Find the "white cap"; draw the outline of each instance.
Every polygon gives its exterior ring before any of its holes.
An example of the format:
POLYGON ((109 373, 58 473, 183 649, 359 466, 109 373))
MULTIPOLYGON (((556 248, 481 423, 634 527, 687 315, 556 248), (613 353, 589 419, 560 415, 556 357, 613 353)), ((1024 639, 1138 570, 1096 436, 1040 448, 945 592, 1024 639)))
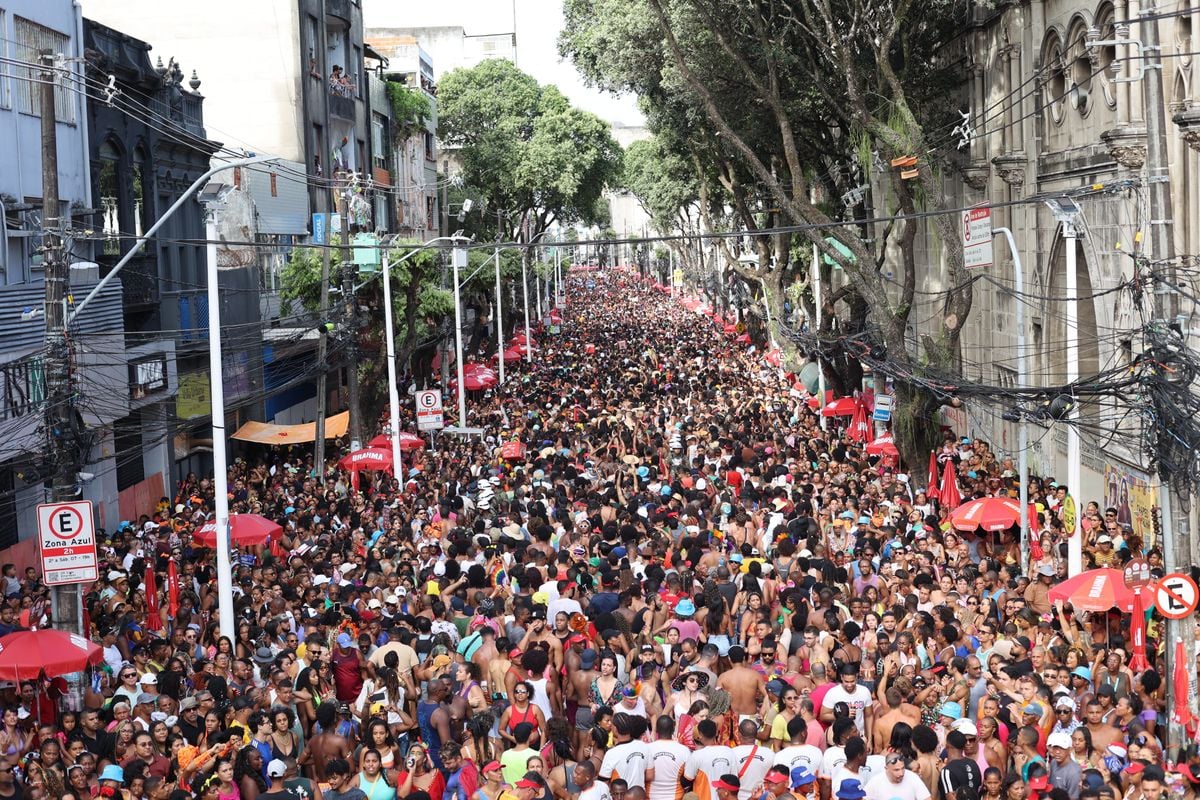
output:
POLYGON ((1047 748, 1057 747, 1070 750, 1072 746, 1071 735, 1061 731, 1057 731, 1049 735, 1047 742, 1047 748))
POLYGON ((139 682, 143 684, 152 684, 156 685, 158 682, 156 674, 152 672, 148 672, 141 677, 139 682))
POLYGON ((976 736, 978 733, 976 725, 970 719, 962 718, 954 722, 951 727, 967 736, 976 736))
POLYGON ((283 777, 286 771, 287 765, 282 759, 272 759, 267 766, 267 777, 283 777))
POLYGON ((369 601, 368 606, 369 608, 374 609, 382 608, 382 603, 380 599, 377 598, 373 598, 369 601))

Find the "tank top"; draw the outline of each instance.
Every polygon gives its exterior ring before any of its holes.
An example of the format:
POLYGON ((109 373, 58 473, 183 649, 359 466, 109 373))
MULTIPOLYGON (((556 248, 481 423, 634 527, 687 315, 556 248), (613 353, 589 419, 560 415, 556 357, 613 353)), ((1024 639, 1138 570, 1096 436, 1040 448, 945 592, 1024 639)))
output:
POLYGON ((353 652, 343 653, 334 648, 331 657, 333 668, 336 693, 339 701, 349 703, 355 701, 363 686, 363 681, 357 655, 353 652))
POLYGON ((373 781, 368 781, 364 775, 360 774, 358 782, 358 787, 366 796, 367 800, 395 800, 396 794, 395 787, 389 785, 384 777, 382 773, 373 781))
POLYGON ((426 744, 431 760, 438 769, 443 768, 440 756, 440 748, 441 742, 436 729, 432 724, 431 719, 432 715, 439 707, 437 703, 429 703, 419 702, 417 712, 417 719, 422 741, 426 744))
POLYGON ((522 723, 528 723, 536 728, 536 715, 533 714, 533 709, 532 705, 528 707, 523 712, 519 712, 514 705, 510 714, 507 730, 511 733, 515 730, 516 726, 522 723))
POLYGON ((554 716, 551 708, 547 690, 547 679, 544 677, 536 680, 530 679, 527 681, 533 686, 534 690, 531 702, 535 704, 543 711, 544 717, 548 720, 554 716))

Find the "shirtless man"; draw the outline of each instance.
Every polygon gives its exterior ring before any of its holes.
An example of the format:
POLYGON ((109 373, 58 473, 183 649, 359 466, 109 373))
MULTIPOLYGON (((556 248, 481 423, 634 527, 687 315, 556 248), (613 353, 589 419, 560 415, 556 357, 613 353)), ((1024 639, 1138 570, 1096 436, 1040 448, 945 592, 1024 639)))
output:
MULTIPOLYGON (((486 664, 485 673, 488 685, 488 691, 492 693, 502 693, 508 698, 508 676, 512 663, 509 659, 508 654, 512 649, 510 641, 505 637, 501 637, 495 640, 496 654, 486 664)), ((514 684, 518 678, 514 676, 512 680, 514 684)))
POLYGON ((897 722, 904 722, 911 726, 915 726, 920 723, 920 709, 903 701, 903 696, 898 688, 891 687, 886 690, 885 697, 887 706, 886 710, 875 719, 872 736, 872 751, 876 753, 886 753, 889 747, 892 731, 897 722))
POLYGON ((519 650, 527 652, 538 643, 543 643, 547 646, 552 666, 555 673, 559 673, 563 667, 563 653, 562 644, 546 625, 546 613, 544 609, 536 608, 533 613, 530 625, 525 636, 518 645, 519 650))
POLYGON ((322 731, 309 739, 298 763, 302 766, 309 766, 313 781, 320 783, 325 782, 329 779, 325 770, 328 761, 335 759, 349 759, 352 752, 351 743, 344 737, 336 733, 336 704, 326 701, 317 708, 316 716, 322 731))
POLYGON ((1097 752, 1103 753, 1109 745, 1118 740, 1122 735, 1118 729, 1103 721, 1104 712, 1102 704, 1097 700, 1093 699, 1086 707, 1086 725, 1092 737, 1093 745, 1097 752))
POLYGON ((729 693, 731 710, 740 716, 754 716, 757 712, 761 700, 765 695, 765 678, 756 671, 745 665, 746 651, 738 644, 729 649, 728 657, 732 666, 718 677, 717 687, 729 693))

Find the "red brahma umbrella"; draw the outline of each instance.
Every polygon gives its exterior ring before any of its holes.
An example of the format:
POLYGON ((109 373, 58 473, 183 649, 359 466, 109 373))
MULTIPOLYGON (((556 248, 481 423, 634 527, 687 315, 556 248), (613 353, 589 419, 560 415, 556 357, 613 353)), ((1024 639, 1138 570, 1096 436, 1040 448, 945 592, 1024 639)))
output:
POLYGON ((868 455, 873 455, 888 456, 898 458, 899 454, 898 450, 894 442, 894 438, 892 434, 888 433, 880 436, 866 446, 865 450, 868 455))
POLYGON ((859 398, 855 407, 850 425, 847 431, 847 436, 851 441, 862 442, 868 441, 871 437, 871 423, 868 418, 867 414, 866 405, 862 398, 859 398))
POLYGON ((951 523, 957 530, 970 531, 981 529, 992 532, 1006 530, 1020 523, 1020 506, 1018 501, 1005 497, 985 497, 968 501, 957 507, 950 516, 951 523))
POLYGON ((80 635, 53 629, 42 629, 30 631, 19 631, 0 637, 0 678, 15 680, 36 680, 42 676, 55 677, 83 670, 86 666, 103 662, 103 648, 80 635))
MULTIPOLYGON (((258 514, 234 514, 229 516, 229 525, 231 544, 240 546, 265 544, 272 536, 282 532, 282 526, 258 514)), ((206 523, 197 530, 194 537, 199 543, 209 546, 216 546, 216 523, 214 519, 206 523)), ((390 453, 388 459, 390 464, 390 453)))
POLYGON ((1134 603, 1133 591, 1124 585, 1124 574, 1121 570, 1102 568, 1082 572, 1050 588, 1048 596, 1051 602, 1061 600, 1072 605, 1077 610, 1103 612, 1113 608, 1127 612, 1132 611, 1134 603))
POLYGON ((938 469, 937 465, 936 452, 931 450, 928 474, 928 482, 926 492, 926 496, 930 499, 938 499, 939 495, 938 482, 938 469))
POLYGON ((939 492, 940 503, 942 508, 950 510, 957 508, 962 501, 961 493, 957 484, 957 477, 953 460, 947 460, 944 467, 942 483, 939 492))

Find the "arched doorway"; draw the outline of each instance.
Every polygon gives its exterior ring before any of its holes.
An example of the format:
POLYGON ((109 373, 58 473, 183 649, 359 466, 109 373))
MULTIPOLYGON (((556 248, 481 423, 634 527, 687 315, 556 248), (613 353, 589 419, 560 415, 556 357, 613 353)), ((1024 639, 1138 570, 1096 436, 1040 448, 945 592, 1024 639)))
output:
MULTIPOLYGON (((1056 235, 1051 258, 1048 265, 1046 299, 1042 302, 1044 335, 1039 356, 1042 377, 1046 385, 1066 382, 1068 369, 1066 323, 1068 307, 1067 296, 1067 250, 1072 243, 1076 248, 1076 281, 1078 344, 1078 375, 1083 379, 1100 371, 1100 347, 1093 287, 1087 255, 1081 239, 1064 239, 1060 229, 1056 235)), ((1088 414, 1088 406, 1081 408, 1081 414, 1088 414)))

